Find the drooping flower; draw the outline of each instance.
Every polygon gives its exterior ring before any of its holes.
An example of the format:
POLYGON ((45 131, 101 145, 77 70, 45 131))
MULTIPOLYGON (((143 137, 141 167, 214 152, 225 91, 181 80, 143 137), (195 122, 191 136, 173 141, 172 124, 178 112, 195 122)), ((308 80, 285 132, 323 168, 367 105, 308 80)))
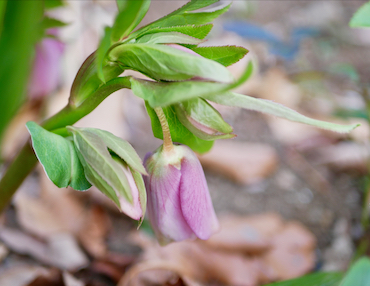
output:
POLYGON ((198 159, 194 153, 189 147, 182 145, 174 145, 172 152, 165 152, 162 145, 152 154, 148 154, 144 161, 149 176, 144 178, 147 190, 148 204, 148 213, 151 224, 158 239, 161 244, 165 244, 174 241, 179 241, 197 237, 204 240, 208 239, 219 227, 218 221, 213 207, 204 173, 201 165, 198 159))

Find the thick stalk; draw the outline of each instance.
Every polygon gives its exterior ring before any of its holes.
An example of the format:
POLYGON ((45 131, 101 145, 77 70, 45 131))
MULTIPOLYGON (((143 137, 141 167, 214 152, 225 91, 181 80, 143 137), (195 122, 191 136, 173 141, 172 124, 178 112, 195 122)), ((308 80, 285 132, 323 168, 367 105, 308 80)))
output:
MULTIPOLYGON (((123 88, 131 88, 129 77, 119 77, 110 81, 96 91, 77 108, 72 108, 69 104, 59 112, 41 124, 47 130, 51 131, 62 128, 68 125, 72 125, 95 109, 107 96, 116 91, 123 88)), ((6 171, 0 182, 0 214, 9 203, 13 195, 24 180, 32 170, 36 164, 37 160, 30 144, 30 140, 27 142, 16 157, 12 162, 6 171)))
POLYGON ((163 148, 164 152, 168 154, 174 152, 174 148, 171 136, 169 127, 168 122, 162 108, 158 107, 153 109, 156 113, 160 122, 163 134, 163 148))

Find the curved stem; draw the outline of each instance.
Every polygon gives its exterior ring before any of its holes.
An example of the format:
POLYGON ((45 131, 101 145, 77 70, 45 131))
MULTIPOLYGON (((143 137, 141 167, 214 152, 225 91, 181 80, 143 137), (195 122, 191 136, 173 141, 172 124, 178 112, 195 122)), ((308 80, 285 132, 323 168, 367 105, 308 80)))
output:
MULTIPOLYGON (((120 89, 125 88, 131 88, 130 77, 118 77, 108 82, 103 86, 97 90, 78 107, 76 108, 71 107, 69 104, 56 114, 42 123, 41 126, 50 131, 57 130, 68 125, 72 125, 95 109, 107 96, 120 89)), ((15 192, 37 163, 37 159, 34 153, 29 140, 27 142, 7 169, 0 181, 0 214, 10 201, 15 192)))
POLYGON ((169 127, 168 122, 162 108, 158 107, 154 108, 154 110, 156 113, 160 122, 162 128, 163 136, 163 148, 164 152, 169 153, 175 152, 174 151, 174 149, 172 140, 169 127))

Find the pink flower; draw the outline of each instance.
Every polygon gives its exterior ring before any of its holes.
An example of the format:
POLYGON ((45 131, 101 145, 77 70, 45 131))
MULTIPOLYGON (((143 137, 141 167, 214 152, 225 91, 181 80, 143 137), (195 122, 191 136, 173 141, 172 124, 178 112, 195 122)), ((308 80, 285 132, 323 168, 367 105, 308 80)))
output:
POLYGON ((64 44, 58 40, 53 38, 44 38, 40 43, 36 45, 36 52, 34 62, 30 79, 28 87, 28 93, 30 98, 37 98, 46 96, 56 90, 60 81, 60 73, 61 59, 63 52, 64 48, 64 44))
POLYGON ((163 151, 163 145, 152 154, 148 154, 144 160, 149 176, 144 178, 147 190, 148 204, 148 213, 151 224, 160 243, 165 244, 174 241, 179 241, 197 237, 204 240, 208 239, 212 234, 218 230, 219 226, 214 210, 201 164, 196 156, 189 147, 183 145, 179 146, 174 146, 174 151, 169 154, 163 151))

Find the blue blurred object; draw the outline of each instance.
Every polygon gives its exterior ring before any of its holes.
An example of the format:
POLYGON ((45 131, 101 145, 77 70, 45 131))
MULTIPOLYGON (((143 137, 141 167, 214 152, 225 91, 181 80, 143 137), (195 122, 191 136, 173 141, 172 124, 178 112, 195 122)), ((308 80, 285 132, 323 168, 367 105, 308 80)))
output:
POLYGON ((234 32, 239 35, 246 39, 251 40, 266 42, 269 47, 269 52, 274 55, 281 57, 285 60, 290 61, 295 58, 299 51, 300 44, 302 39, 310 37, 314 37, 320 34, 319 30, 311 27, 297 27, 293 29, 288 40, 286 41, 278 37, 274 34, 259 26, 245 21, 233 21, 227 23, 223 25, 224 30, 234 32))

